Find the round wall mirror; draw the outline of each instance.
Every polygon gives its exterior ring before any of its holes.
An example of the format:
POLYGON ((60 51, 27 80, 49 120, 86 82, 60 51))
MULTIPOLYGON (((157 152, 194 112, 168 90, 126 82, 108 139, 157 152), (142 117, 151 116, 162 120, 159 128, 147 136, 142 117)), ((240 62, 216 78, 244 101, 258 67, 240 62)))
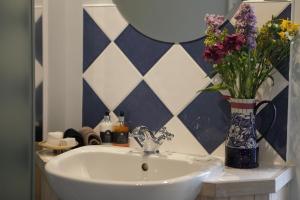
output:
POLYGON ((223 15, 230 18, 236 9, 243 0, 114 0, 114 2, 125 19, 139 31, 147 36, 157 40, 169 42, 184 42, 193 40, 204 36, 206 27, 204 19, 206 14, 214 14, 223 15))

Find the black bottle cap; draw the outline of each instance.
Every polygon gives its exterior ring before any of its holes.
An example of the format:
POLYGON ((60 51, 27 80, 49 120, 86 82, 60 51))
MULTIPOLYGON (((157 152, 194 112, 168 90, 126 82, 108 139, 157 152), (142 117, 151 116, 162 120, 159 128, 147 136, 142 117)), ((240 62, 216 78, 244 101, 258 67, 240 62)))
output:
POLYGON ((124 111, 120 111, 119 114, 119 116, 123 117, 124 115, 124 111))
POLYGON ((105 114, 105 116, 109 116, 110 112, 108 111, 106 111, 105 114))

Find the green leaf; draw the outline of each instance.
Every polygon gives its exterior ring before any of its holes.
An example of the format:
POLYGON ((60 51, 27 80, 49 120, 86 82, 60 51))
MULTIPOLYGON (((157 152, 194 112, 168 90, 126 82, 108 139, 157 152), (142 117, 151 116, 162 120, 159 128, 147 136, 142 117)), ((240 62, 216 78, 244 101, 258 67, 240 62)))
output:
POLYGON ((214 92, 227 89, 223 84, 217 84, 206 88, 202 90, 197 91, 197 93, 204 92, 202 91, 207 92, 214 92))

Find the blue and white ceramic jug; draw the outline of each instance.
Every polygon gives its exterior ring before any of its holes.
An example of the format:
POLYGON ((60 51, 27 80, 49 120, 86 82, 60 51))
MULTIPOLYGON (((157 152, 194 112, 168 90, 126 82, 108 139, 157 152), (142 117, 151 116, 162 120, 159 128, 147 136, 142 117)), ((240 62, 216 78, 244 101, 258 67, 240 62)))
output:
POLYGON ((258 152, 259 154, 258 142, 265 136, 275 123, 276 117, 276 107, 272 102, 268 101, 262 101, 256 105, 256 99, 237 99, 231 98, 229 99, 231 106, 231 124, 226 142, 225 158, 225 162, 226 166, 237 168, 254 168, 258 167, 258 152), (272 114, 272 122, 265 133, 262 133, 262 136, 258 138, 256 134, 255 117, 256 113, 259 107, 268 103, 273 108, 274 112, 270 114, 272 114))

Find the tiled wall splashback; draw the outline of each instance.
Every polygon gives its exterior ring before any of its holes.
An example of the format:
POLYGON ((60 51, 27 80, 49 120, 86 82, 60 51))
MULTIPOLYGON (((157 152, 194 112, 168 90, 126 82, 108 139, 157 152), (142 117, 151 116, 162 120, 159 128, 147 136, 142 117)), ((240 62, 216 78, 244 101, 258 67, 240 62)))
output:
MULTIPOLYGON (((170 144, 165 144, 162 148, 174 151, 197 154, 212 154, 222 156, 224 152, 224 142, 229 124, 230 109, 228 103, 219 92, 215 93, 196 93, 213 83, 213 77, 208 76, 212 70, 212 66, 204 61, 202 57, 203 47, 203 38, 193 41, 179 44, 175 44, 157 41, 149 38, 139 32, 125 21, 114 5, 108 6, 84 6, 84 18, 83 81, 83 126, 89 126, 96 129, 106 110, 111 110, 114 117, 121 110, 125 111, 128 123, 133 127, 143 124, 156 131, 164 125, 176 136, 170 144)), ((278 118, 275 126, 262 142, 261 146, 263 154, 262 159, 273 161, 283 161, 286 157, 287 112, 288 94, 288 59, 282 68, 274 70, 275 86, 270 90, 261 89, 259 98, 270 99, 276 104, 278 111, 278 118)), ((273 14, 286 18, 290 16, 290 4, 276 4, 272 10, 269 3, 268 8, 272 12, 267 19, 260 19, 259 15, 264 15, 265 10, 258 5, 254 5, 260 13, 256 13, 260 24, 265 22, 273 14)), ((257 131, 263 131, 270 119, 269 114, 269 107, 265 107, 259 114, 258 121, 262 117, 264 121, 257 131)), ((233 30, 233 19, 225 25, 229 30, 233 30)))

